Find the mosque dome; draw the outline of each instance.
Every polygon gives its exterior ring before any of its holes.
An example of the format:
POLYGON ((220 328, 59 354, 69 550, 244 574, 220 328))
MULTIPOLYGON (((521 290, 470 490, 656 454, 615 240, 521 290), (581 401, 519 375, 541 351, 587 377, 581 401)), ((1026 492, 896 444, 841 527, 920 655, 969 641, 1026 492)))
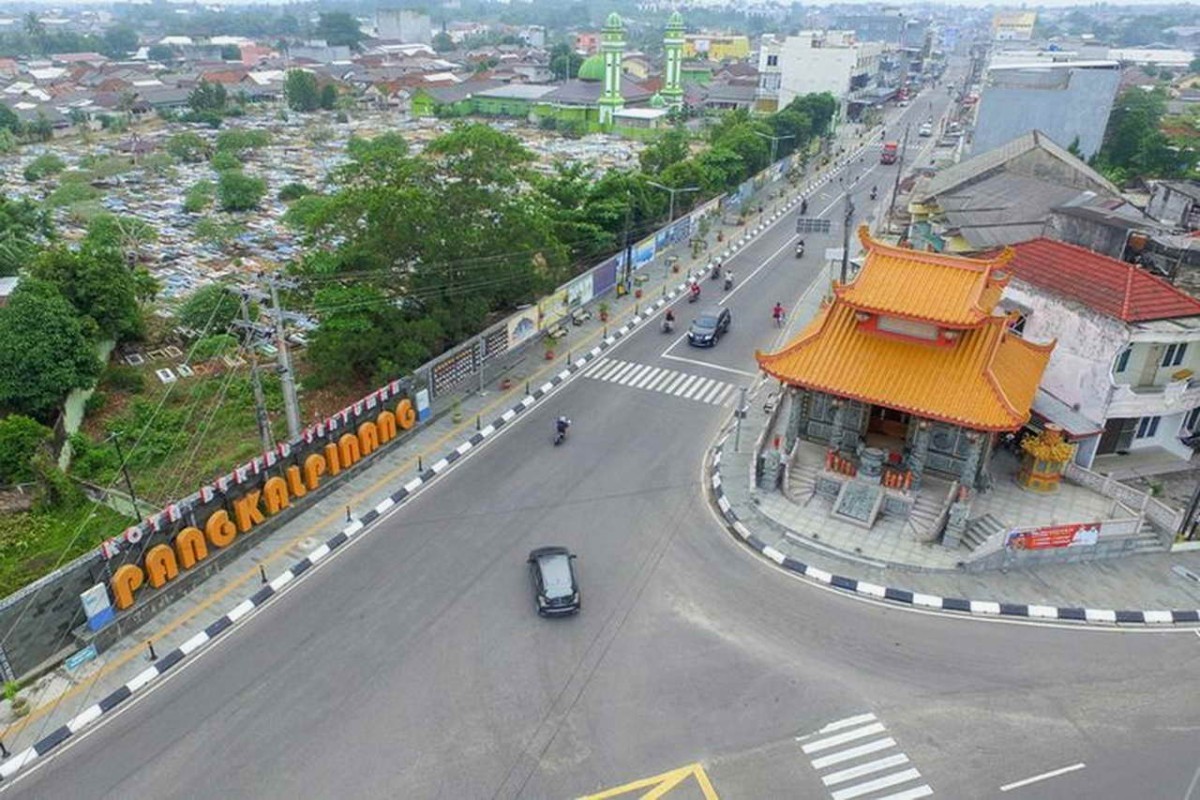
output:
POLYGON ((683 17, 679 11, 674 11, 670 16, 668 22, 668 27, 673 28, 680 28, 684 27, 683 17))
POLYGON ((606 19, 605 26, 607 28, 616 28, 618 29, 623 27, 623 22, 620 14, 614 11, 615 12, 610 13, 606 19))
POLYGON ((649 102, 650 108, 659 109, 665 108, 666 102, 660 93, 655 93, 651 98, 649 102))
POLYGON ((581 64, 577 73, 578 79, 585 81, 603 81, 605 73, 605 63, 603 55, 593 55, 584 60, 581 64))

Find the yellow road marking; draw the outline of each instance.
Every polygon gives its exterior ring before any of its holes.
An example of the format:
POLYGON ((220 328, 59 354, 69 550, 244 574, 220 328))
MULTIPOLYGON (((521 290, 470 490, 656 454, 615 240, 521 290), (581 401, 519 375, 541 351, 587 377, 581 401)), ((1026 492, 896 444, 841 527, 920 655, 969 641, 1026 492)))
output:
MULTIPOLYGON (((92 687, 98 681, 137 657, 146 655, 139 647, 131 649, 107 664, 86 680, 72 687, 51 701, 34 708, 23 718, 0 730, 0 740, 16 736, 36 720, 55 710, 65 701, 92 687)), ((439 453, 447 441, 459 437, 471 422, 463 422, 438 438, 415 457, 411 457, 350 498, 352 507, 378 489, 381 485, 395 480, 399 474, 412 470, 417 460, 427 458, 430 452, 439 453)), ((258 564, 241 574, 233 582, 217 591, 194 608, 154 633, 148 639, 161 639, 187 623, 251 579, 260 576, 258 564)), ((333 510, 299 534, 263 558, 259 563, 267 566, 282 557, 299 542, 326 527, 341 514, 341 510, 333 510)), ((480 416, 490 416, 493 411, 522 389, 515 387, 501 394, 478 412, 480 416)), ((540 381, 548 371, 562 371, 559 364, 550 362, 534 373, 531 382, 540 381)), ((607 325, 583 338, 583 347, 602 335, 607 325)), ((628 307, 616 315, 617 320, 632 315, 633 307, 628 307)))
POLYGON ((698 762, 651 777, 638 780, 598 793, 579 798, 579 800, 605 800, 623 795, 628 795, 646 789, 651 790, 640 796, 640 800, 657 800, 686 781, 690 777, 694 776, 698 785, 706 800, 719 800, 717 795, 702 765, 698 762))

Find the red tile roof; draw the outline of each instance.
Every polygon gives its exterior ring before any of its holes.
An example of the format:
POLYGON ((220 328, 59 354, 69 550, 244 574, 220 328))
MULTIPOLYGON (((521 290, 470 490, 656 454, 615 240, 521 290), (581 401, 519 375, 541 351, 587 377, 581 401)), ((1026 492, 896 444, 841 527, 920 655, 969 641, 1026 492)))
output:
POLYGON ((1125 262, 1105 256, 1079 246, 1044 238, 1040 238, 1014 245, 1015 255, 1005 268, 1017 279, 1077 301, 1103 314, 1127 322, 1137 322, 1200 315, 1200 301, 1175 287, 1165 280, 1125 262))

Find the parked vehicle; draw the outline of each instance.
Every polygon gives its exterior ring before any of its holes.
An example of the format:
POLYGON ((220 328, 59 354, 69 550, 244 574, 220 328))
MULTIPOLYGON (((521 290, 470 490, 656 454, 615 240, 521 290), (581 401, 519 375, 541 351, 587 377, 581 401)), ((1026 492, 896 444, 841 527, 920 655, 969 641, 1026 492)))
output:
POLYGON ((581 609, 581 596, 573 563, 576 556, 562 546, 548 546, 534 549, 527 559, 534 593, 536 610, 540 616, 552 616, 578 613, 581 609))

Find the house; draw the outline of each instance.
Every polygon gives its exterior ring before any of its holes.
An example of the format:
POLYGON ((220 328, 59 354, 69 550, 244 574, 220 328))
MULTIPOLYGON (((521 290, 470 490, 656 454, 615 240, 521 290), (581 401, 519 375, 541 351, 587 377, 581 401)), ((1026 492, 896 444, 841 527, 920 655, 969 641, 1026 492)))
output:
POLYGON ((982 252, 1043 236, 1052 210, 1064 206, 1103 206, 1110 211, 1124 209, 1136 214, 1132 206, 1124 201, 1118 188, 1092 168, 1035 129, 1003 145, 938 172, 934 177, 916 183, 909 208, 913 221, 908 234, 914 248, 958 253, 982 252))
POLYGON ((1190 441, 1200 428, 1200 302, 1167 282, 1128 263, 1073 245, 1041 237, 1015 245, 1006 269, 1011 277, 1000 305, 1013 313, 1012 330, 1039 342, 1051 337, 1057 341, 1033 408, 1042 419, 1059 424, 1079 446, 1074 460, 1082 466, 1105 472, 1120 468, 1122 455, 1154 449, 1168 464, 1192 460, 1190 441))
POLYGON ((1185 231, 1200 230, 1200 182, 1192 180, 1164 180, 1153 183, 1150 200, 1146 210, 1149 215, 1155 219, 1185 231))

